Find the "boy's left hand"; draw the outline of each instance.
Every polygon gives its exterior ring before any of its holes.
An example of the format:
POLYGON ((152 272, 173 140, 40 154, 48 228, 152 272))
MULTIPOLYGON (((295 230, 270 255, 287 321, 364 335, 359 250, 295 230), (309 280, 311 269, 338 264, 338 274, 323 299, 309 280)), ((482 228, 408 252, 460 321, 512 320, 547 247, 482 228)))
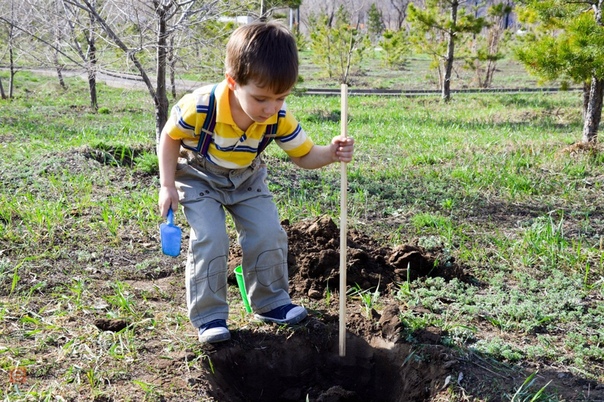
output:
POLYGON ((338 161, 347 163, 351 161, 353 157, 354 149, 354 139, 350 137, 346 137, 339 135, 332 139, 332 149, 335 156, 334 161, 338 161))

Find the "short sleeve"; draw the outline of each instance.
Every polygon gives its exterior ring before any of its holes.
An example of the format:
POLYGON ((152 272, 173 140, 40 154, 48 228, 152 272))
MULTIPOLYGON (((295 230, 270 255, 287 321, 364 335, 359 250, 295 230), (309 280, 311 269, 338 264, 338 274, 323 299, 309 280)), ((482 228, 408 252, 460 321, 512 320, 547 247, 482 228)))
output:
POLYGON ((279 125, 275 141, 290 157, 300 157, 305 155, 310 151, 314 144, 312 140, 307 135, 290 111, 285 110, 285 116, 279 119, 279 125))

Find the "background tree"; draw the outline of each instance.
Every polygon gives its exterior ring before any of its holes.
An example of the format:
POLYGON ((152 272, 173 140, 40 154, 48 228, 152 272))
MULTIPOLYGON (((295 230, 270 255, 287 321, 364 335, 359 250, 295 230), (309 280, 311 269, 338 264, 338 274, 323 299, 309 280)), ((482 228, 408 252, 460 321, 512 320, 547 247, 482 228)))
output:
POLYGON ((476 17, 460 6, 467 2, 463 0, 427 0, 425 8, 421 9, 413 4, 409 4, 409 13, 408 17, 417 51, 428 51, 433 58, 433 66, 438 67, 439 81, 442 92, 442 98, 445 102, 450 100, 451 80, 455 55, 455 43, 462 40, 466 34, 477 34, 484 28, 486 21, 481 17, 476 17))
MULTIPOLYGON (((506 26, 509 22, 507 20, 514 7, 508 1, 494 4, 486 8, 485 19, 485 26, 480 34, 475 34, 468 43, 467 54, 462 57, 465 59, 464 67, 474 71, 477 86, 481 88, 488 88, 491 86, 495 72, 497 68, 497 62, 505 57, 505 46, 510 33, 506 26)), ((475 13, 484 12, 484 8, 478 8, 475 13)))
POLYGON ((380 38, 385 29, 385 25, 383 21, 383 16, 381 11, 377 7, 375 3, 372 3, 369 9, 367 19, 368 19, 367 26, 367 30, 371 39, 372 43, 376 43, 380 38))
POLYGON ((313 61, 325 71, 329 78, 337 77, 340 83, 348 83, 349 76, 360 71, 360 64, 370 45, 369 37, 358 29, 359 21, 352 23, 350 13, 341 5, 336 12, 331 14, 326 13, 309 16, 309 26, 313 28, 310 33, 310 46, 313 53, 313 61))
POLYGON ((383 36, 379 44, 382 50, 383 55, 381 60, 386 67, 399 69, 403 67, 407 61, 409 55, 411 51, 407 32, 403 29, 396 31, 387 29, 383 34, 383 36))
MULTIPOLYGON (((69 27, 70 33, 68 42, 71 48, 81 59, 87 75, 91 105, 92 110, 98 110, 98 100, 96 87, 97 69, 98 61, 96 40, 97 36, 95 19, 92 13, 81 10, 71 6, 65 2, 61 1, 64 11, 64 15, 69 27)), ((91 0, 91 6, 96 8, 96 0, 91 0)))
MULTIPOLYGON (((195 42, 210 42, 205 38, 196 37, 191 29, 200 25, 210 19, 215 20, 217 15, 224 14, 218 6, 219 1, 201 2, 193 0, 185 0, 180 3, 172 0, 158 0, 146 1, 130 0, 114 1, 111 6, 97 9, 91 0, 62 0, 74 7, 78 7, 92 15, 108 40, 122 52, 143 81, 154 103, 156 124, 156 139, 157 143, 168 116, 169 108, 166 79, 168 70, 168 55, 174 59, 176 49, 170 49, 169 45, 177 42, 170 39, 172 35, 183 34, 187 36, 185 41, 190 47, 195 42), (116 18, 116 16, 124 16, 125 20, 116 18), (154 74, 155 85, 151 82, 154 74)), ((195 60, 202 63, 203 56, 195 60)), ((218 39, 231 32, 224 32, 218 39)), ((232 7, 230 12, 237 12, 232 7)))
MULTIPOLYGON (((63 0, 25 0, 20 3, 20 11, 11 23, 12 28, 23 36, 25 45, 9 48, 14 55, 16 50, 24 65, 34 65, 38 67, 51 67, 55 69, 61 87, 66 88, 62 74, 65 63, 85 69, 88 73, 91 90, 91 106, 95 111, 97 107, 96 94, 96 85, 91 72, 95 70, 87 60, 95 59, 94 46, 90 46, 85 53, 79 43, 82 37, 81 31, 76 32, 73 15, 69 14, 64 6, 63 0)), ((95 35, 84 35, 88 39, 94 41, 95 35)), ((0 15, 0 22, 7 19, 0 15)), ((88 24, 93 23, 88 17, 88 24)))
MULTIPOLYGON (((52 39, 48 40, 54 40, 54 46, 46 50, 48 61, 55 69, 61 88, 67 89, 67 87, 63 75, 64 64, 60 60, 60 50, 61 44, 65 41, 66 19, 59 17, 61 13, 60 11, 62 6, 61 2, 57 0, 50 0, 50 7, 55 8, 51 14, 46 14, 44 20, 51 21, 51 27, 49 31, 52 33, 52 39)), ((37 8, 33 8, 32 11, 41 11, 37 8)), ((42 18, 36 18, 39 20, 42 18)))
POLYGON ((286 8, 297 9, 301 6, 302 0, 248 0, 245 5, 249 14, 258 19, 268 19, 272 17, 274 12, 278 10, 286 8))
POLYGON ((317 15, 311 14, 309 17, 309 27, 313 27, 310 33, 310 48, 312 52, 311 60, 325 72, 329 78, 332 78, 335 69, 333 60, 332 44, 333 40, 331 30, 331 26, 334 16, 326 13, 322 13, 317 15))
POLYGON ((0 37, 6 46, 4 51, 0 60, 6 60, 8 64, 9 75, 8 90, 8 94, 3 96, 10 99, 13 98, 14 84, 15 76, 18 71, 17 63, 21 53, 18 50, 21 41, 25 40, 25 31, 19 27, 21 22, 29 19, 29 13, 26 12, 23 2, 18 0, 9 0, 0 3, 0 37))
POLYGON ((552 81, 558 79, 583 84, 583 110, 584 122, 582 134, 582 142, 588 144, 597 144, 598 128, 601 120, 604 91, 604 41, 603 0, 548 0, 544 1, 526 0, 519 13, 519 18, 526 33, 520 36, 520 44, 515 50, 516 55, 529 71, 546 81, 552 81))
POLYGON ((390 6, 387 19, 389 20, 390 24, 390 29, 394 31, 400 31, 403 27, 403 25, 406 20, 407 15, 407 11, 410 0, 389 0, 390 6))
MULTIPOLYGON (((60 58, 69 59, 72 64, 80 65, 77 61, 64 52, 64 44, 68 36, 65 16, 61 14, 62 5, 60 0, 26 0, 17 2, 13 0, 9 3, 0 3, 0 7, 7 7, 4 12, 0 12, 0 28, 4 25, 8 28, 6 32, 6 52, 9 65, 10 77, 10 98, 14 87, 14 77, 18 69, 17 63, 24 65, 31 65, 54 68, 57 73, 61 87, 65 88, 65 84, 62 76, 63 64, 60 58)), ((2 38, 2 28, 0 30, 0 38, 2 38)), ((6 57, 0 56, 0 60, 6 57)))

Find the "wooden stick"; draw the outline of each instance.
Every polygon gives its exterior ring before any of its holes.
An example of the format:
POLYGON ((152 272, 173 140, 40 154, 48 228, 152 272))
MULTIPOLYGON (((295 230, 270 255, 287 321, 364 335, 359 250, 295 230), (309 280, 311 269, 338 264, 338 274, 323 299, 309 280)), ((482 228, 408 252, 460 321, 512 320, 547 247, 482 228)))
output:
MULTIPOLYGON (((345 162, 341 162, 341 198, 340 206, 341 210, 340 225, 340 285, 339 289, 340 301, 339 334, 339 353, 340 357, 346 356, 346 298, 347 288, 346 289, 347 252, 347 170, 345 162)), ((341 84, 341 135, 347 138, 347 125, 348 89, 347 84, 341 84)))

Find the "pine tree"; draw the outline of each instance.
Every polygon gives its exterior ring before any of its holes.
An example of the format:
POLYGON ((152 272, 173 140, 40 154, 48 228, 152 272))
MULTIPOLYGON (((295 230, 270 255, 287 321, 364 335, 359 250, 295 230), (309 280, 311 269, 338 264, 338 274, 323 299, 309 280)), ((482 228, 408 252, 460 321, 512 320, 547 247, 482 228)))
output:
POLYGON ((593 144, 597 142, 598 127, 601 120, 604 91, 604 27, 603 14, 604 2, 600 0, 585 1, 581 2, 570 0, 527 0, 525 6, 520 10, 519 17, 525 31, 520 37, 520 44, 515 50, 515 54, 528 70, 545 81, 563 80, 583 84, 583 109, 584 123, 581 142, 593 144))
POLYGON ((367 28, 372 42, 375 43, 383 33, 385 25, 384 25, 382 13, 377 7, 373 2, 368 12, 368 24, 367 28))
POLYGON ((412 39, 417 50, 421 52, 427 52, 433 59, 431 67, 438 69, 442 93, 443 101, 450 101, 450 89, 453 65, 455 58, 455 45, 467 34, 478 34, 486 24, 485 19, 468 14, 467 10, 461 7, 465 0, 426 0, 424 9, 413 4, 409 4, 409 21, 411 25, 412 39))

